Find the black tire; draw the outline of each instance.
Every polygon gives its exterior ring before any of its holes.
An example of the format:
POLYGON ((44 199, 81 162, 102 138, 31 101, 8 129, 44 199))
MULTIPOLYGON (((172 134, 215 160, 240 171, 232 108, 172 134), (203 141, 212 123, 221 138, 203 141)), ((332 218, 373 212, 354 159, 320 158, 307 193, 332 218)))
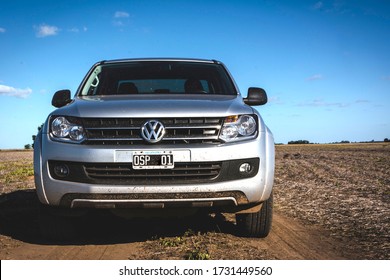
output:
POLYGON ((239 231, 242 236, 249 237, 254 237, 263 238, 267 237, 271 229, 273 212, 273 195, 272 192, 270 198, 263 203, 260 212, 241 214, 236 214, 236 223, 239 231))
POLYGON ((47 240, 54 241, 68 241, 76 237, 76 228, 74 222, 71 218, 57 215, 55 209, 51 209, 51 207, 41 205, 40 210, 39 223, 40 233, 43 238, 47 240))

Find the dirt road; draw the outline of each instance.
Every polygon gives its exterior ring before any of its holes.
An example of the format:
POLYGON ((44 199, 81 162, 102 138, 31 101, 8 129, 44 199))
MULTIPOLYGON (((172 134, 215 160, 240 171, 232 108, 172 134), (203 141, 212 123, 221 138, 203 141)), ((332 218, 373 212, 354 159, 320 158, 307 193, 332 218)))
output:
POLYGON ((390 259, 390 210, 388 206, 390 201, 390 144, 377 144, 363 145, 306 145, 302 146, 286 145, 277 147, 274 197, 275 205, 273 226, 270 235, 264 239, 250 239, 237 236, 232 215, 199 215, 191 218, 149 219, 131 221, 118 218, 106 213, 97 213, 77 222, 78 235, 67 242, 51 242, 40 237, 38 224, 39 210, 31 175, 32 152, 8 152, 0 151, 0 259, 197 259, 390 259))
MULTIPOLYGON (((8 211, 8 223, 3 219, 2 228, 3 238, 0 259, 31 259, 58 260, 69 259, 96 260, 151 259, 183 259, 199 247, 207 247, 208 254, 214 259, 343 259, 338 242, 328 237, 326 231, 314 226, 304 226, 297 222, 278 213, 274 215, 272 232, 266 239, 255 239, 241 238, 234 235, 234 224, 228 220, 223 220, 219 217, 195 217, 191 220, 169 219, 164 223, 156 221, 151 225, 144 221, 131 222, 126 220, 104 217, 97 218, 87 226, 83 227, 78 237, 67 242, 49 242, 40 238, 36 224, 37 216, 32 203, 29 207, 20 208, 15 211, 8 211), (188 242, 175 242, 179 235, 183 241, 188 238, 188 242), (182 226, 176 226, 176 230, 171 230, 177 222, 182 226), (18 221, 16 225, 10 221, 10 219, 18 221)), ((10 200, 17 198, 33 199, 33 192, 23 192, 14 193, 10 200)))

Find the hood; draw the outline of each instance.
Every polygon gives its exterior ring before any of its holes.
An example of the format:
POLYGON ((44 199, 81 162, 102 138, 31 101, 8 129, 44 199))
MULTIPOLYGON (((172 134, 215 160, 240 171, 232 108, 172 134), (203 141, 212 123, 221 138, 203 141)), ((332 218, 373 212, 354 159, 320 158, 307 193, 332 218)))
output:
POLYGON ((148 95, 133 95, 93 96, 77 97, 68 105, 58 109, 51 114, 54 115, 64 115, 85 118, 93 118, 97 117, 104 118, 117 117, 115 118, 128 117, 150 118, 157 117, 181 117, 185 116, 196 117, 217 117, 240 114, 253 114, 252 108, 244 103, 240 95, 177 95, 172 95, 150 94, 148 95))

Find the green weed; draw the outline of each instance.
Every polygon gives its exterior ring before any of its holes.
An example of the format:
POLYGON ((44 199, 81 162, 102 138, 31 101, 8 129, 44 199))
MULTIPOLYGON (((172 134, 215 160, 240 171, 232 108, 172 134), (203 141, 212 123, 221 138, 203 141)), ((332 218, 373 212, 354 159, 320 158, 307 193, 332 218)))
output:
POLYGON ((210 260, 210 254, 204 249, 203 251, 201 248, 197 247, 189 251, 186 257, 187 260, 210 260))
POLYGON ((164 247, 177 247, 183 243, 184 242, 184 238, 182 237, 176 237, 172 238, 160 238, 159 240, 159 244, 164 247))

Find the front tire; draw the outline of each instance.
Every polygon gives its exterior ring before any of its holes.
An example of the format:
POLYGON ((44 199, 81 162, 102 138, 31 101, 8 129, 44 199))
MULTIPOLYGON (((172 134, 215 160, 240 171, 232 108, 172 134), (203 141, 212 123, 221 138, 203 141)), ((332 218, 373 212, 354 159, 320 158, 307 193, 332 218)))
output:
POLYGON ((252 237, 265 238, 269 233, 271 229, 273 212, 273 192, 270 196, 267 201, 264 201, 261 207, 260 211, 254 213, 236 214, 236 223, 239 231, 243 236, 248 237, 252 237))

